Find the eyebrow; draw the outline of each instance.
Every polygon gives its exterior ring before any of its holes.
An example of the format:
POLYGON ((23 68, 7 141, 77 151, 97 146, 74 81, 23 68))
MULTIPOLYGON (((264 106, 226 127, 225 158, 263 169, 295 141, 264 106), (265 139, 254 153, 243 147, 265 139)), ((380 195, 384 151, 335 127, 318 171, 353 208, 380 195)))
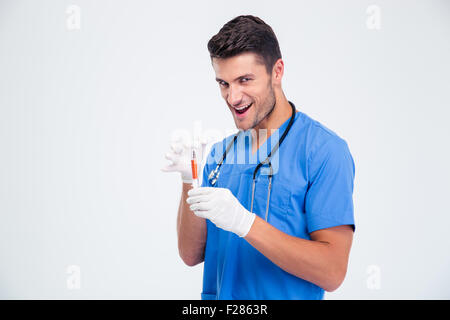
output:
MULTIPOLYGON (((244 78, 253 77, 253 78, 255 77, 254 74, 250 73, 246 73, 248 74, 245 74, 241 76, 240 76, 233 80, 234 81, 240 80, 240 79, 244 78)), ((221 79, 216 77, 216 79, 215 79, 217 82, 222 81, 227 82, 221 79)))

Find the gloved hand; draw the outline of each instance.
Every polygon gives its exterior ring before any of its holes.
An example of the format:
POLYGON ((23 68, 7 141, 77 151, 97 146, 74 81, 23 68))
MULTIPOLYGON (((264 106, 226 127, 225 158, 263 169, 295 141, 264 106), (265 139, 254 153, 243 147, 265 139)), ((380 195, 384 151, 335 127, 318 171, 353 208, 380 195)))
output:
POLYGON ((190 208, 196 216, 208 219, 215 224, 219 228, 236 233, 240 237, 245 237, 249 231, 255 219, 256 215, 251 213, 242 206, 237 198, 232 194, 230 190, 225 188, 202 187, 189 190, 188 193, 187 203, 190 204, 190 208))
POLYGON ((165 157, 172 162, 160 170, 167 172, 180 172, 183 183, 192 183, 192 170, 191 165, 192 149, 194 149, 196 153, 197 162, 198 168, 198 172, 201 173, 201 165, 207 142, 204 140, 194 143, 180 137, 178 137, 171 142, 170 148, 170 152, 166 153, 165 157))

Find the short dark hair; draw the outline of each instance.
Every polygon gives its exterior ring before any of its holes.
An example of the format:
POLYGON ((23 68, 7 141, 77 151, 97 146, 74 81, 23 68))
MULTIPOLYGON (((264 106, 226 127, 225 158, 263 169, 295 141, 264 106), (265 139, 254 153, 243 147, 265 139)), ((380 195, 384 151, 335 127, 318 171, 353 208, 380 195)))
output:
POLYGON ((281 53, 277 39, 271 27, 265 23, 262 19, 251 15, 241 15, 228 22, 221 28, 219 32, 210 39, 207 46, 211 58, 227 58, 235 56, 245 52, 252 52, 258 55, 261 63, 265 65, 268 74, 272 74, 272 69, 276 61, 281 57, 281 53))

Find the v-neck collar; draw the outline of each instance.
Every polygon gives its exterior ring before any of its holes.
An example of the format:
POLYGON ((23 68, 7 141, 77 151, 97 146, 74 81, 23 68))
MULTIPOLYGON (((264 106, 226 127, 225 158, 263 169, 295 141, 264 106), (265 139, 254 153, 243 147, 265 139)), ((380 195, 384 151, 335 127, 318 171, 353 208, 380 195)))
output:
MULTIPOLYGON (((279 140, 281 136, 284 132, 287 127, 291 117, 291 115, 279 128, 274 130, 273 132, 265 141, 255 152, 254 154, 252 153, 253 139, 252 135, 249 133, 250 139, 248 148, 249 152, 249 157, 250 163, 258 163, 266 159, 268 155, 279 140)), ((296 119, 299 112, 296 111, 294 117, 294 123, 296 119)))

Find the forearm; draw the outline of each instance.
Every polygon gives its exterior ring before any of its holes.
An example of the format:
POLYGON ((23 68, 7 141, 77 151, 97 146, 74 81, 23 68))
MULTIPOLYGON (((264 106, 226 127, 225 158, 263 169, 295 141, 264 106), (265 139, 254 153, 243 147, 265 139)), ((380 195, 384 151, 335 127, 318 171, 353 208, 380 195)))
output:
POLYGON ((336 256, 332 243, 309 240, 291 236, 275 228, 257 216, 249 232, 245 238, 248 242, 266 257, 285 271, 298 277, 313 283, 321 287, 327 291, 333 291, 339 286, 345 275, 346 267, 342 266, 341 259, 336 256))
POLYGON ((178 247, 180 256, 187 265, 192 266, 202 262, 204 258, 204 250, 206 242, 206 223, 205 219, 197 217, 189 208, 189 206, 186 202, 187 197, 187 193, 191 188, 190 184, 183 183, 182 189, 182 193, 179 206, 177 220, 177 225, 178 247))

